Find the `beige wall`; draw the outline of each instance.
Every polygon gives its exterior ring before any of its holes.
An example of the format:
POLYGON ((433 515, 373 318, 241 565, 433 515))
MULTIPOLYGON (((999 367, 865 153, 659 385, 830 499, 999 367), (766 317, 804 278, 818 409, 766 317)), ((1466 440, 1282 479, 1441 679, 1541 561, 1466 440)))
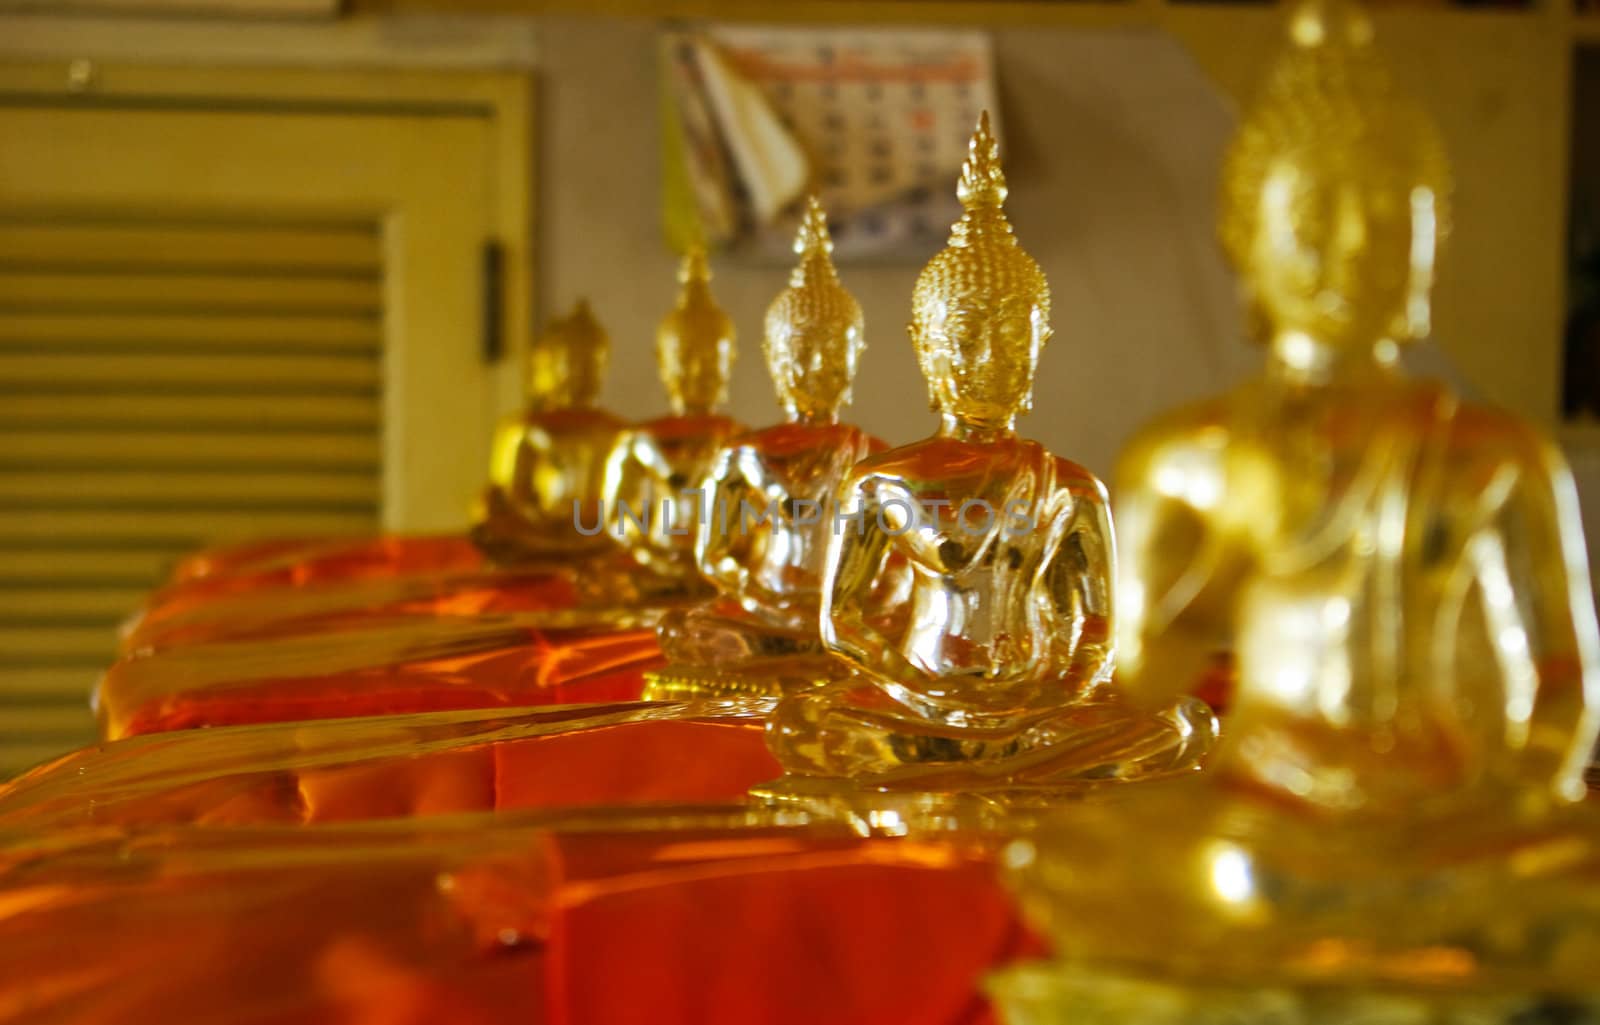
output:
MULTIPOLYGON (((1165 407, 1223 387, 1257 360, 1240 335, 1232 282, 1213 240, 1215 171, 1233 125, 1230 92, 1248 95, 1281 35, 1275 14, 1235 11, 1172 15, 1173 37, 1148 31, 1057 28, 995 31, 1013 221, 1021 240, 1043 265, 1054 289, 1056 337, 1040 366, 1036 408, 1023 431, 1104 474, 1132 428, 1165 407)), ((1427 13, 1383 18, 1380 30, 1402 81, 1436 113, 1457 169, 1457 230, 1446 251, 1438 293, 1438 351, 1419 353, 1419 364, 1463 379, 1469 390, 1546 421, 1555 409, 1564 208, 1555 158, 1564 128, 1552 106, 1562 70, 1546 66, 1551 44, 1543 20, 1427 13)), ((672 299, 673 262, 660 241, 653 28, 639 23, 550 19, 541 29, 542 300, 548 310, 588 294, 612 331, 617 353, 606 399, 628 415, 652 415, 664 407, 650 349, 653 325, 672 299)), ((846 267, 841 271, 865 308, 869 349, 861 370, 853 419, 893 441, 908 440, 931 429, 922 386, 904 331, 916 266, 846 267)), ((778 415, 759 353, 759 317, 784 279, 781 270, 740 268, 722 261, 715 287, 742 331, 732 410, 749 423, 767 423, 778 415)))
MULTIPOLYGON (((1237 338, 1232 290, 1211 242, 1210 211, 1215 167, 1231 128, 1231 117, 1192 61, 1170 40, 1140 32, 1029 31, 997 33, 1011 215, 1021 241, 1043 265, 1053 284, 1056 334, 1039 369, 1037 410, 1024 423, 1025 432, 1103 472, 1131 425, 1165 405, 1215 389, 1252 356, 1237 338)), ((636 111, 655 109, 654 31, 645 25, 551 20, 542 32, 542 294, 548 308, 588 294, 613 334, 616 355, 606 395, 610 404, 630 415, 651 415, 665 408, 651 350, 654 324, 672 301, 674 260, 660 242, 657 136, 642 129, 636 111)), ((925 392, 904 328, 917 265, 841 268, 866 311, 868 350, 861 368, 852 418, 892 441, 909 440, 932 430, 925 392)), ((764 307, 784 284, 783 270, 741 267, 719 260, 714 288, 741 330, 731 408, 752 425, 776 420, 778 411, 760 352, 759 328, 764 307)))
MULTIPOLYGON (((1040 370, 1037 407, 1024 429, 1103 474, 1129 430, 1162 407, 1221 387, 1256 360, 1239 335, 1232 284, 1212 240, 1214 173, 1231 128, 1230 99, 1249 93, 1281 36, 1279 13, 1227 5, 1171 5, 1161 15, 1173 36, 1131 29, 1003 28, 995 32, 1014 223, 1053 282, 1057 333, 1040 370)), ((0 16, 0 54, 211 62, 533 68, 539 77, 539 304, 546 313, 589 294, 618 343, 606 401, 628 415, 650 416, 664 407, 649 348, 654 324, 671 300, 673 265, 660 240, 654 27, 639 21, 412 16, 294 25, 172 23, 0 16)), ((1456 232, 1444 255, 1436 316, 1441 357, 1419 362, 1458 371, 1471 389, 1527 415, 1548 421, 1555 409, 1563 266, 1566 52, 1548 17, 1429 9, 1381 16, 1380 36, 1402 82, 1428 105, 1442 126, 1458 175, 1456 232)), ((869 343, 854 418, 894 441, 918 436, 931 424, 903 328, 915 266, 843 268, 867 313, 869 343)), ((732 408, 750 423, 770 422, 777 414, 759 354, 759 315, 782 282, 782 272, 720 265, 717 287, 743 333, 732 408)))

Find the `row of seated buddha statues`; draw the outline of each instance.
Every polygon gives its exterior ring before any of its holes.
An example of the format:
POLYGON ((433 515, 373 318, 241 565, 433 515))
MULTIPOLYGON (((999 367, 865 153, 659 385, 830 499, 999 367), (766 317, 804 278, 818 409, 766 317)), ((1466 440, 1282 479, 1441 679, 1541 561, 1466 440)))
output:
MULTIPOLYGON (((292 847, 275 888, 342 864, 341 843, 381 862, 401 830, 136 832, 191 813, 245 825, 337 805, 344 820, 393 816, 407 787, 437 811, 497 813, 519 788, 537 819, 487 815, 403 841, 420 888, 339 874, 340 893, 365 915, 394 895, 431 944, 447 921, 469 938, 432 956, 479 969, 512 950, 582 962, 566 910, 603 895, 640 914, 604 920, 615 937, 652 922, 660 956, 715 933, 699 884, 739 879, 726 906, 763 938, 747 978, 689 956, 658 977, 605 965, 594 988, 647 1001, 647 977, 707 1020, 782 1020, 783 994, 831 992, 841 1021, 972 1021, 985 984, 1010 1024, 1576 1022, 1600 1015, 1600 820, 1584 802, 1583 775, 1600 729, 1600 636, 1572 484, 1559 454, 1533 427, 1403 373, 1400 346, 1428 333, 1435 252, 1449 225, 1449 170, 1436 128, 1391 82, 1366 13, 1346 0, 1304 0, 1291 15, 1288 46, 1230 152, 1223 179, 1221 237, 1265 329, 1263 370, 1223 396, 1163 416, 1134 437, 1118 465, 1114 504, 1092 474, 1015 433, 1050 331, 1048 284, 1007 223, 996 139, 980 121, 959 185, 964 214, 916 284, 910 331, 939 421, 933 438, 891 449, 838 421, 863 338, 861 313, 831 265, 821 209, 807 209, 794 277, 769 314, 765 341, 786 422, 692 446, 706 469, 697 479, 654 462, 678 437, 659 424, 623 429, 600 480, 674 503, 693 531, 634 536, 641 565, 695 565, 719 594, 663 617, 656 701, 517 711, 436 713, 141 737, 64 758, 0 790, 0 828, 78 818, 111 830, 0 858, 0 903, 34 915, 0 942, 22 959, 41 929, 65 949, 128 958, 93 908, 189 879, 220 888, 292 847), (1051 958, 976 976, 1031 944, 962 947, 991 894, 972 883, 974 866, 1002 873, 1049 940, 1051 958), (965 999, 929 1011, 914 958, 960 947, 965 999), (849 949, 892 908, 877 976, 818 954, 849 949), (1234 668, 1222 720, 1189 693, 1222 657, 1234 668), (785 514, 723 528, 716 507, 752 494, 785 514), (641 846, 653 851, 634 871, 616 868, 641 846), (558 756, 517 761, 529 741, 558 756), (87 877, 101 890, 59 905, 87 877)), ((201 936, 247 936, 250 905, 187 899, 172 910, 201 936)), ((718 395, 702 350, 678 417, 706 417, 718 395)), ((717 320, 686 291, 675 338, 717 320)), ((85 1000, 66 982, 39 1000, 85 1000)), ((685 286, 705 277, 702 257, 690 255, 685 286)))
MULTIPOLYGON (((530 375, 552 403, 513 422, 503 433, 480 539, 515 534, 491 526, 511 516, 551 538, 572 530, 586 510, 604 520, 606 506, 655 510, 658 496, 671 495, 670 509, 623 537, 637 565, 665 580, 693 565, 722 592, 711 604, 668 611, 660 633, 671 667, 653 674, 648 697, 759 695, 782 698, 768 723, 773 750, 800 790, 844 778, 914 791, 931 779, 965 790, 1017 791, 1186 771, 1196 766, 1217 733, 1205 704, 1184 694, 1223 645, 1204 637, 1181 664, 1157 671, 1170 687, 1165 700, 1146 710, 1118 697, 1111 646, 1114 550, 1105 490, 1090 472, 1015 435, 1016 416, 1031 400, 1033 370, 1049 336, 1049 287, 1006 223, 996 142, 981 122, 958 190, 965 209, 947 247, 923 270, 913 298, 912 336, 940 425, 933 439, 891 450, 840 420, 862 343, 862 315, 832 266, 825 218, 813 203, 800 229, 794 278, 769 311, 764 347, 787 421, 750 434, 712 412, 724 397, 732 350, 732 324, 710 296, 703 253, 685 258, 679 304, 663 323, 657 349, 675 409, 672 416, 630 428, 591 408, 603 360, 603 338, 583 309, 534 356, 530 375), (766 518, 754 527, 742 521, 749 498, 764 499, 766 518), (506 496, 520 492, 542 499, 517 508, 506 496), (737 506, 733 524, 708 512, 737 506)), ((1315 321, 1276 334, 1274 358, 1328 361, 1310 342, 1331 330, 1315 321)), ((1141 557, 1125 583, 1123 604, 1139 616, 1151 561, 1141 557)), ((1406 277, 1404 316, 1425 319, 1427 282, 1419 272, 1406 277)), ((1385 333, 1378 357, 1351 366, 1390 373, 1397 330, 1385 333)), ((1170 524, 1149 528, 1136 504, 1133 531, 1154 530, 1153 548, 1170 553, 1170 524)), ((1123 646, 1123 664, 1138 667, 1144 649, 1136 632, 1123 646)), ((586 587, 613 587, 611 576, 585 571, 586 587)), ((1243 691, 1242 722, 1257 714, 1254 695, 1243 691)), ((1263 273, 1281 273, 1288 259, 1274 252, 1263 273)), ((1164 465, 1158 475, 1171 488, 1180 470, 1164 465)), ((1246 244, 1232 239, 1229 250, 1242 260, 1246 244)), ((1174 464, 1193 475, 1196 457, 1174 464)))
POLYGON ((668 614, 660 629, 668 666, 652 673, 648 697, 760 695, 779 699, 768 725, 772 748, 790 778, 770 795, 836 795, 842 780, 868 791, 946 789, 1045 800, 1056 788, 1169 774, 1194 769, 1215 736, 1215 721, 1205 704, 1183 694, 1154 712, 1137 709, 1114 698, 1110 635, 1114 550, 1106 490, 1089 471, 1016 434, 1016 417, 1031 401, 1036 362, 1050 336, 1048 283, 1005 219, 1006 186, 987 114, 977 127, 957 191, 965 209, 946 246, 917 279, 910 332, 939 422, 934 437, 894 449, 839 420, 863 342, 861 308, 838 279, 822 210, 812 201, 795 242, 800 264, 767 315, 765 347, 786 422, 738 437, 720 452, 704 485, 697 555, 701 570, 722 592, 709 606, 668 614))

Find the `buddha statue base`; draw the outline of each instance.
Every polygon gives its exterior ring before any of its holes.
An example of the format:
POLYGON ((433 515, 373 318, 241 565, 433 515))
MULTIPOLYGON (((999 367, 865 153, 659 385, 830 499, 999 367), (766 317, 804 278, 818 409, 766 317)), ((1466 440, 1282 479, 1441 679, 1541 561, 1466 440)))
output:
POLYGON ((1479 993, 1392 989, 1350 990, 1218 985, 1174 982, 1072 970, 1047 963, 1032 963, 1006 969, 990 977, 986 987, 1006 1025, 1100 1025, 1123 1022, 1144 1025, 1453 1025, 1522 1025, 1592 1021, 1600 1012, 1600 1001, 1554 997, 1531 991, 1516 993, 1479 993))
MULTIPOLYGON (((1002 837, 1026 825, 1039 810, 1059 804, 1061 793, 1047 793, 1041 788, 999 788, 983 791, 913 790, 833 778, 786 776, 751 787, 747 793, 754 801, 773 810, 789 810, 812 820, 843 823, 859 836, 898 836, 947 831, 1002 837)), ((1089 795, 1087 790, 1075 791, 1073 798, 1089 795)))
POLYGON ((775 625, 727 600, 685 609, 672 609, 662 619, 658 634, 670 664, 647 675, 645 697, 649 700, 690 700, 698 698, 756 698, 777 699, 838 680, 849 674, 848 666, 828 654, 816 630, 775 625))
POLYGON ((1231 774, 1222 768, 1110 804, 1081 807, 1014 840, 1003 856, 1030 917, 1053 937, 1057 961, 1020 967, 991 983, 1012 1025, 1061 1022, 1349 1025, 1355 1023, 1594 1021, 1600 1012, 1600 884, 1600 815, 1591 807, 1537 805, 1502 796, 1361 813, 1287 801, 1231 774), (1135 857, 1134 847, 1160 856, 1135 857))
POLYGON ((1077 703, 1004 725, 942 724, 914 714, 873 686, 854 678, 788 697, 778 704, 768 723, 768 740, 789 778, 757 794, 782 798, 791 793, 809 801, 813 793, 868 799, 881 794, 963 792, 982 804, 1009 807, 1044 806, 1108 784, 1181 776, 1197 770, 1217 737, 1217 720, 1205 702, 1187 697, 1155 713, 1139 710, 1106 694, 1092 694, 1077 703))
POLYGON ((572 577, 580 608, 610 609, 614 607, 631 606, 641 611, 650 610, 653 622, 659 623, 660 617, 703 603, 711 592, 706 582, 690 576, 660 573, 633 563, 624 553, 610 553, 566 570, 572 577))
POLYGON ((803 665, 787 664, 766 669, 737 670, 670 662, 666 667, 644 673, 645 685, 641 699, 649 701, 671 701, 742 698, 762 701, 769 712, 786 694, 819 684, 819 674, 806 671, 803 665))
MULTIPOLYGON (((1016 834, 1036 827, 1041 820, 1059 813, 1064 807, 1117 800, 1124 788, 1085 785, 1033 786, 996 785, 976 790, 913 789, 886 784, 868 784, 844 779, 788 775, 750 787, 747 792, 752 801, 773 813, 788 812, 812 821, 840 823, 859 836, 902 836, 940 832, 959 832, 997 851, 1016 834)), ((1140 783, 1140 790, 1171 785, 1173 780, 1140 783)))

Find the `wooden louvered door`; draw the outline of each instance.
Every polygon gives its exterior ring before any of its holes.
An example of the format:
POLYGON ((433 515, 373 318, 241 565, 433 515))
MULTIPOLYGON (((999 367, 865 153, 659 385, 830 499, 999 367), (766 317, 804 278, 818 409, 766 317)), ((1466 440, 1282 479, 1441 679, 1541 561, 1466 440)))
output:
POLYGON ((482 111, 273 101, 134 95, 105 101, 39 96, 0 107, 0 774, 88 740, 93 734, 86 694, 115 651, 115 628, 180 553, 205 544, 257 536, 351 534, 389 528, 432 529, 461 524, 486 464, 495 385, 482 357, 482 249, 489 233, 491 134, 482 111))
POLYGON ((44 216, 0 212, 0 695, 15 695, 0 711, 28 735, 0 733, 22 761, 57 743, 83 739, 85 689, 111 656, 113 631, 172 558, 204 541, 253 534, 310 535, 375 531, 380 521, 382 268, 378 224, 60 211, 44 216))

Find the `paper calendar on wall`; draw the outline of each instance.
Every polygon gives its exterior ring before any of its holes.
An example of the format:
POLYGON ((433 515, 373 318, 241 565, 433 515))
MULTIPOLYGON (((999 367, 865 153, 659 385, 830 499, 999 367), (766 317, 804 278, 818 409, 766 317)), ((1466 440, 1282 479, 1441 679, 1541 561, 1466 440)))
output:
POLYGON ((966 31, 893 31, 715 27, 695 32, 667 32, 662 48, 667 94, 668 231, 688 233, 691 221, 715 243, 755 260, 787 260, 798 201, 811 189, 819 192, 832 217, 838 259, 921 259, 943 242, 959 210, 953 191, 971 131, 981 109, 998 116, 988 36, 966 31))

